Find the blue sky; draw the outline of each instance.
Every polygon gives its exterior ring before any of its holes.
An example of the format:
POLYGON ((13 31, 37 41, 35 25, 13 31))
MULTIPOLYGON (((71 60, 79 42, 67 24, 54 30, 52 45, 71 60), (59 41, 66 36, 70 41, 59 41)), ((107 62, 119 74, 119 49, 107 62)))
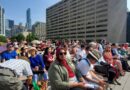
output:
POLYGON ((26 21, 26 12, 27 8, 31 8, 31 13, 32 23, 34 23, 36 21, 40 21, 45 22, 46 14, 46 8, 58 2, 59 1, 61 0, 0 0, 0 4, 3 8, 4 6, 5 12, 5 14, 6 18, 10 19, 15 20, 15 23, 18 24, 20 22, 22 22, 24 25, 26 21))
MULTIPOLYGON (((0 0, 0 6, 1 4, 3 8, 4 6, 5 11, 5 15, 7 19, 11 19, 15 21, 15 24, 17 24, 21 22, 23 23, 23 26, 25 24, 26 20, 26 12, 27 8, 31 8, 31 13, 32 23, 37 22, 35 21, 40 21, 44 22, 46 21, 45 17, 46 19, 46 8, 62 0, 0 0)), ((130 11, 130 0, 127 0, 127 4, 128 4, 127 6, 130 11)))

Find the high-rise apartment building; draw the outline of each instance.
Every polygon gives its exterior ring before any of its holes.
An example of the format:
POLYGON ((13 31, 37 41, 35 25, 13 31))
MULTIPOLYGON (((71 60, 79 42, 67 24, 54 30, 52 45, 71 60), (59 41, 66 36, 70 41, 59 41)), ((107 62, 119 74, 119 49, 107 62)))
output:
POLYGON ((45 40, 46 36, 46 24, 42 22, 36 22, 32 27, 32 29, 35 34, 39 39, 44 40, 45 40))
POLYGON ((0 34, 5 36, 5 16, 4 7, 3 9, 0 5, 0 34))
POLYGON ((27 30, 31 31, 30 30, 32 29, 31 22, 31 9, 29 7, 26 12, 26 26, 27 30))
POLYGON ((127 9, 127 0, 63 0, 59 2, 52 6, 47 9, 47 38, 50 39, 56 39, 61 38, 75 40, 87 40, 85 41, 98 40, 105 39, 111 42, 125 42, 126 40, 126 27, 127 9))

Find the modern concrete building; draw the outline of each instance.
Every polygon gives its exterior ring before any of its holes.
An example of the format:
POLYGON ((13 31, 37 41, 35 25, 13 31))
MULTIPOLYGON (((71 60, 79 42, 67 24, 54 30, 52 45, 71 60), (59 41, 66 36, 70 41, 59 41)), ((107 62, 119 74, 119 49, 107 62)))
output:
POLYGON ((19 34, 23 32, 25 32, 25 27, 21 24, 23 23, 19 23, 19 25, 14 25, 14 27, 12 31, 12 36, 18 35, 19 34))
POLYGON ((46 36, 46 24, 42 22, 36 22, 32 27, 32 29, 35 34, 39 39, 44 40, 45 40, 46 36))
POLYGON ((30 30, 32 29, 31 20, 31 9, 29 7, 26 12, 26 26, 27 30, 31 31, 30 30))
POLYGON ((75 40, 87 40, 85 41, 98 40, 105 39, 111 42, 126 42, 126 27, 127 9, 127 0, 63 0, 59 2, 52 6, 47 9, 47 33, 47 38, 50 39, 57 39, 61 38, 75 40))
POLYGON ((4 7, 3 9, 0 5, 0 34, 5 36, 5 16, 4 7))

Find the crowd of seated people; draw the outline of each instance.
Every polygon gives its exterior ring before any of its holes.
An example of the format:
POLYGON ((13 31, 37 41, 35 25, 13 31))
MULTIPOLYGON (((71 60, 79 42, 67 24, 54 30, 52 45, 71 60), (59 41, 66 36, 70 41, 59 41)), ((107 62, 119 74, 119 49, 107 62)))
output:
MULTIPOLYGON (((128 62, 129 58, 129 49, 128 44, 123 44, 109 43, 103 42, 99 43, 94 41, 89 43, 77 41, 68 41, 70 40, 64 41, 57 41, 53 42, 50 40, 46 41, 41 41, 41 43, 35 44, 33 44, 25 42, 16 42, 18 41, 12 42, 7 42, 6 46, 6 50, 0 52, 1 62, 2 63, 4 63, 11 60, 23 60, 28 63, 33 74, 30 74, 32 79, 32 80, 28 81, 33 83, 26 84, 26 85, 23 90, 32 90, 28 87, 34 88, 34 82, 36 83, 37 87, 37 88, 41 88, 41 90, 45 90, 43 83, 45 81, 49 82, 49 86, 51 86, 51 90, 100 90, 104 90, 107 88, 107 84, 110 83, 114 83, 120 76, 124 76, 126 71, 130 71, 130 68, 128 62), (104 79, 104 77, 107 77, 107 80, 104 79)), ((25 82, 23 82, 23 86, 25 82)), ((116 83, 120 84, 119 82, 116 83)))

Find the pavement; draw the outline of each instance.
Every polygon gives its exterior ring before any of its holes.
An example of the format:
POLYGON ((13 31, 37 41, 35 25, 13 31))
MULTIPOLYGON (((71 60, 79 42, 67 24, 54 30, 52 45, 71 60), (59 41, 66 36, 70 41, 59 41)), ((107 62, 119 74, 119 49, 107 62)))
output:
MULTIPOLYGON (((121 84, 122 85, 115 85, 113 84, 109 86, 113 89, 111 90, 130 90, 130 72, 126 72, 125 76, 121 76, 118 80, 121 84)), ((129 64, 130 66, 130 61, 128 62, 129 64)))

